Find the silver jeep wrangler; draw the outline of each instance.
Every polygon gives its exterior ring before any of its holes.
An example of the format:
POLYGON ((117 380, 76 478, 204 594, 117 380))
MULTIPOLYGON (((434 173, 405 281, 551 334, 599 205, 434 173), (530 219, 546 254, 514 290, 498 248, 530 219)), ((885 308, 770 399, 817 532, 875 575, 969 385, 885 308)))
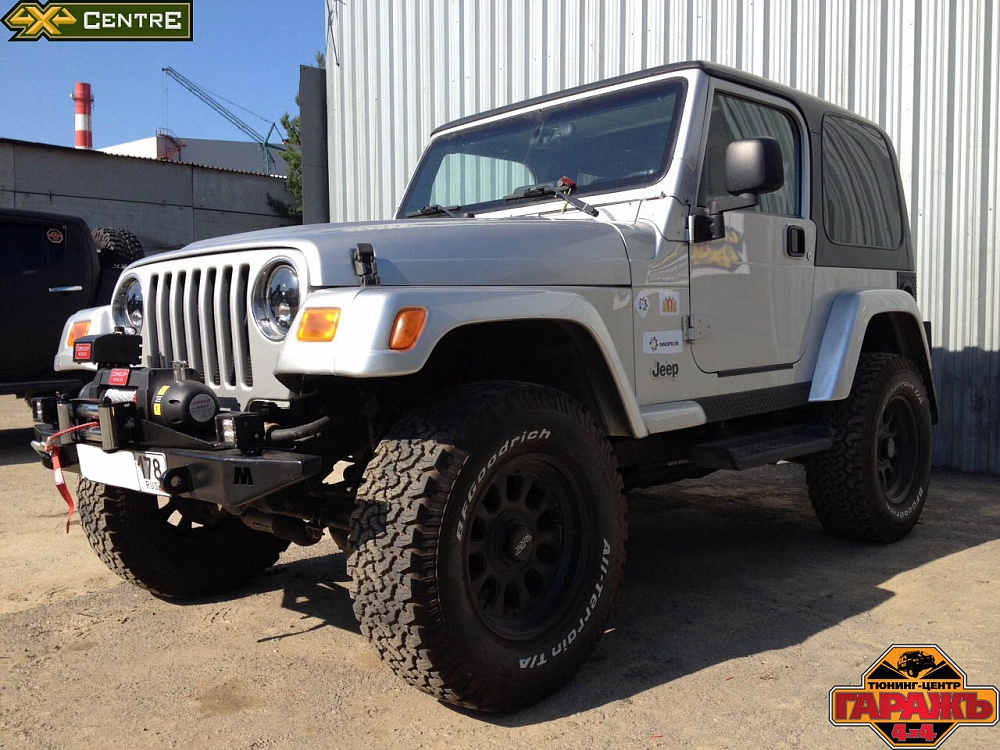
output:
POLYGON ((82 526, 99 557, 120 576, 160 596, 180 599, 214 594, 239 585, 272 565, 289 543, 315 544, 326 530, 348 553, 355 613, 378 652, 403 679, 443 700, 484 710, 511 711, 553 692, 585 661, 604 629, 623 577, 628 489, 787 460, 804 462, 812 504, 823 527, 845 538, 885 543, 902 539, 916 523, 926 499, 936 407, 926 329, 917 306, 913 251, 895 155, 881 128, 820 100, 732 69, 688 62, 649 70, 466 118, 436 129, 392 221, 274 230, 212 240, 132 263, 118 283, 110 315, 99 307, 76 316, 114 322, 61 352, 57 361, 90 363, 96 378, 74 399, 36 401, 36 447, 81 474, 78 497, 82 526))

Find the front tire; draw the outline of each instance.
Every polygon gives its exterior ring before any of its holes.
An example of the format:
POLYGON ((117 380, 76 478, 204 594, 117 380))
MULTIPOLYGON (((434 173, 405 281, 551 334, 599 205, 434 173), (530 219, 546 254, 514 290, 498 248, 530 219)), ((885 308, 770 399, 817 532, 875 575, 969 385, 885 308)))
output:
POLYGON ((826 411, 827 421, 836 431, 834 447, 809 459, 806 463, 809 492, 816 515, 826 530, 848 539, 884 543, 894 542, 906 536, 918 520, 926 499, 931 465, 932 422, 926 388, 913 363, 901 356, 881 353, 861 354, 851 393, 846 400, 829 405, 826 411))
POLYGON ((124 579, 161 597, 182 600, 222 593, 245 583, 275 563, 289 543, 276 537, 250 529, 238 518, 212 505, 192 500, 154 496, 81 479, 78 491, 78 507, 82 527, 91 546, 108 568, 124 579))
POLYGON ((626 538, 625 507, 621 481, 608 440, 577 401, 560 392, 532 385, 503 383, 461 387, 420 407, 396 424, 379 444, 359 490, 355 524, 357 548, 350 561, 355 611, 363 631, 393 670, 410 683, 444 701, 482 710, 511 711, 539 700, 562 685, 591 653, 610 615, 622 578, 626 538))

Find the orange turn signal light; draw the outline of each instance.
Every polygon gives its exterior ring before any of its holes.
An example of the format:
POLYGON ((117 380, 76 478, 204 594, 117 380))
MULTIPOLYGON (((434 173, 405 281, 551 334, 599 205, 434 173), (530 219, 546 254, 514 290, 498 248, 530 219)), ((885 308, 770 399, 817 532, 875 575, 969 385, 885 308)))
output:
POLYGON ((74 345, 77 339, 87 335, 89 332, 90 324, 89 320, 80 321, 74 322, 67 338, 66 345, 72 348, 74 345))
POLYGON ((314 308, 303 311, 297 333, 297 340, 308 342, 329 342, 334 339, 340 319, 341 312, 340 308, 314 308))
POLYGON ((427 311, 423 308, 416 307, 412 308, 403 308, 398 311, 394 322, 388 348, 398 351, 406 351, 413 348, 419 339, 426 323, 427 311))

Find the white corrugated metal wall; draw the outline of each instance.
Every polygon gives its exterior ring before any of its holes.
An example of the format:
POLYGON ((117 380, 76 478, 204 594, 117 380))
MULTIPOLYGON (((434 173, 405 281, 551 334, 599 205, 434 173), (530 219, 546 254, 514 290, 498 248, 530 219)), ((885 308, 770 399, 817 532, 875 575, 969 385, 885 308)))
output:
POLYGON ((884 125, 899 153, 917 251, 921 306, 934 327, 934 364, 943 417, 937 431, 936 463, 967 471, 1000 472, 1000 211, 998 200, 1000 169, 1000 9, 993 0, 350 0, 327 0, 331 217, 335 222, 390 217, 431 129, 449 120, 529 97, 660 64, 689 59, 705 59, 744 69, 836 102, 884 125))

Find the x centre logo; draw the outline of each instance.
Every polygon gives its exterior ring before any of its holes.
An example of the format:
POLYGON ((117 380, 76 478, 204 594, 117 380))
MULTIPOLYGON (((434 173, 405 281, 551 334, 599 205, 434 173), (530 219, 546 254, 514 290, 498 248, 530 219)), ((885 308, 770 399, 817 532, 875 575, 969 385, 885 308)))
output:
POLYGON ((51 38, 62 34, 58 26, 76 23, 76 18, 64 6, 52 5, 43 7, 37 3, 21 3, 13 9, 9 15, 3 19, 4 24, 12 30, 21 30, 16 34, 15 39, 36 39, 41 35, 51 38))

